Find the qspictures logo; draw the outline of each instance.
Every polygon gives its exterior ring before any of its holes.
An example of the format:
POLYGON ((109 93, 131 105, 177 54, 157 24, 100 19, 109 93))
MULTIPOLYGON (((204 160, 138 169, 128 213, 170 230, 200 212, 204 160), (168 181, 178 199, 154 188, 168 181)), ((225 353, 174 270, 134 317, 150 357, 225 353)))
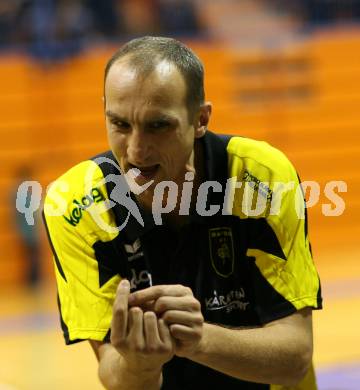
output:
MULTIPOLYGON (((139 196, 153 184, 153 179, 141 186, 136 183, 135 179, 140 173, 139 169, 134 168, 125 173, 121 173, 120 167, 112 160, 105 157, 99 157, 89 167, 84 178, 78 178, 84 183, 83 194, 72 198, 70 202, 64 195, 70 191, 69 183, 61 181, 56 181, 47 187, 47 199, 52 202, 45 202, 44 211, 47 216, 60 216, 75 229, 81 223, 85 213, 89 213, 99 228, 110 233, 115 233, 124 228, 131 215, 141 226, 145 226, 142 215, 134 196, 139 196), (120 226, 114 226, 105 221, 103 214, 120 204, 128 212, 120 226), (98 166, 103 163, 114 165, 116 174, 112 173, 98 181, 94 180, 98 166), (102 190, 110 182, 112 190, 106 197, 102 190)), ((319 202, 321 190, 320 185, 314 181, 308 181, 300 183, 296 181, 268 183, 260 180, 249 170, 245 170, 240 178, 232 177, 227 179, 225 186, 216 181, 204 181, 197 189, 195 208, 198 215, 208 217, 216 214, 231 215, 234 209, 249 217, 257 217, 265 215, 279 215, 283 209, 284 203, 289 211, 291 207, 299 219, 305 219, 305 209, 314 206, 319 202), (223 193, 223 201, 216 204, 209 204, 210 194, 215 192, 223 193), (308 193, 308 199, 304 201, 304 193, 308 193)), ((180 192, 178 184, 172 181, 161 181, 153 187, 152 215, 155 224, 160 226, 163 222, 163 215, 171 212, 180 204, 179 215, 189 215, 193 188, 194 172, 186 172, 184 179, 184 184, 180 192)), ((34 225, 34 214, 40 207, 43 192, 40 184, 36 181, 25 181, 18 187, 16 203, 17 210, 24 215, 28 225, 34 225)), ((326 183, 323 192, 329 202, 321 204, 323 216, 341 216, 345 209, 345 203, 339 193, 347 192, 347 182, 337 180, 326 183)))

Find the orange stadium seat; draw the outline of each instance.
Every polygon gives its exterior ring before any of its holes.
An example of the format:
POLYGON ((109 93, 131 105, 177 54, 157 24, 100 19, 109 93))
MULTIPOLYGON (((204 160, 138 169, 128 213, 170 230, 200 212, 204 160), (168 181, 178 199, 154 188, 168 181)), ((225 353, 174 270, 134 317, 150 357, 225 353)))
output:
MULTIPOLYGON (((360 217, 360 204, 356 195, 360 189, 360 178, 356 164, 360 149, 359 139, 360 117, 359 113, 360 91, 360 39, 342 37, 337 40, 324 36, 311 39, 304 43, 276 52, 262 51, 242 53, 216 45, 191 44, 205 64, 207 98, 214 103, 213 117, 210 128, 218 132, 233 133, 265 140, 282 149, 296 165, 303 180, 318 180, 323 187, 328 180, 339 179, 348 181, 347 208, 344 218, 336 220, 336 229, 344 229, 350 218, 360 217)), ((98 51, 94 50, 56 66, 44 68, 23 57, 0 58, 0 76, 2 88, 0 102, 2 152, 0 156, 0 180, 2 188, 11 188, 16 170, 24 164, 31 165, 37 178, 44 187, 75 163, 107 148, 102 101, 102 89, 103 69, 111 50, 98 51)), ((0 209, 0 244, 2 249, 0 259, 0 283, 11 283, 22 280, 24 263, 9 208, 4 204, 0 209)), ((315 207, 309 212, 315 227, 334 228, 334 222, 321 217, 321 207, 315 207)), ((351 233, 343 239, 344 243, 352 237, 351 233)), ((49 275, 51 267, 45 266, 49 275)))

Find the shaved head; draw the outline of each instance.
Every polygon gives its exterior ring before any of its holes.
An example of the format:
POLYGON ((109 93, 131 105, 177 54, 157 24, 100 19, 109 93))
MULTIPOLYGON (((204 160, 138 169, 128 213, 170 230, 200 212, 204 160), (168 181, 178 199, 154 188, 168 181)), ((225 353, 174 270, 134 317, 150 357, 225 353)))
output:
POLYGON ((118 61, 125 60, 131 66, 138 77, 146 77, 154 71, 160 65, 164 68, 164 72, 169 64, 173 64, 177 68, 184 79, 186 84, 186 102, 189 114, 189 118, 192 118, 204 102, 205 97, 204 90, 204 72, 202 63, 196 55, 186 46, 182 43, 172 38, 146 36, 132 40, 120 48, 110 59, 105 67, 104 86, 110 69, 118 61))

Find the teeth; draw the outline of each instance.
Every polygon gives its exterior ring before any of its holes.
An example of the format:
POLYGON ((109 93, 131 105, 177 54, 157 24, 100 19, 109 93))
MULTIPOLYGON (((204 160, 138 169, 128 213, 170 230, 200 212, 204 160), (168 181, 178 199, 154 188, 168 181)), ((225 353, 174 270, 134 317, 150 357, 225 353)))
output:
POLYGON ((149 167, 138 167, 133 165, 132 168, 134 168, 139 169, 141 173, 146 174, 154 172, 158 167, 158 165, 156 165, 149 167))
POLYGON ((157 164, 153 166, 147 167, 139 167, 132 164, 130 164, 131 166, 131 168, 135 168, 140 170, 141 173, 146 174, 154 172, 158 167, 159 165, 157 164))

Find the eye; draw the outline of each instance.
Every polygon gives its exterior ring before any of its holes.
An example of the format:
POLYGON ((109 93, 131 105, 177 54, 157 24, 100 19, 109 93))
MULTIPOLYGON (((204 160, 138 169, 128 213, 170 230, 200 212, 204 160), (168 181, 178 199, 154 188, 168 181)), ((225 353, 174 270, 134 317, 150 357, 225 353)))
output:
POLYGON ((117 120, 110 120, 111 126, 121 131, 127 132, 130 128, 130 124, 126 122, 117 120))
POLYGON ((157 121, 153 121, 148 123, 148 129, 151 131, 165 130, 170 127, 171 124, 168 121, 164 120, 159 120, 157 121))

